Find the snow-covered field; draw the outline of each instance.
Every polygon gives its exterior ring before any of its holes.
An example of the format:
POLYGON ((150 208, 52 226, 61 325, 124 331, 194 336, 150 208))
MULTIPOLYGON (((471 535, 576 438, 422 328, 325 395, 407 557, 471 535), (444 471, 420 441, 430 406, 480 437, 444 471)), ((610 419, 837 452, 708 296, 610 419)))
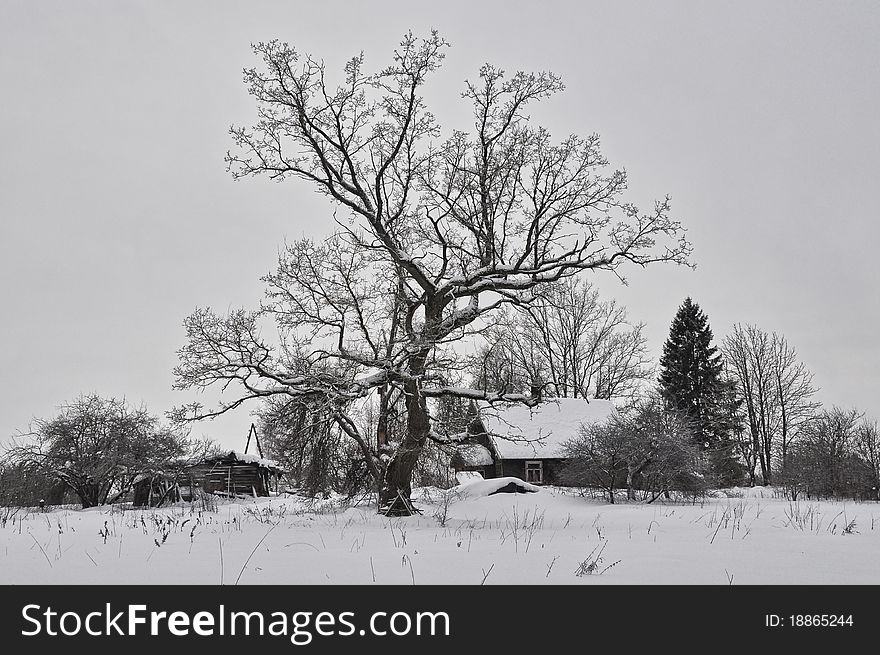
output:
POLYGON ((337 500, 313 501, 293 496, 186 504, 160 509, 97 508, 88 510, 59 509, 45 512, 0 508, 0 584, 482 584, 880 584, 880 504, 802 500, 793 504, 771 489, 735 489, 695 503, 613 504, 558 488, 543 488, 538 493, 486 495, 493 487, 478 482, 447 495, 437 489, 420 489, 413 493, 422 515, 390 519, 377 515, 373 506, 346 507, 337 500))

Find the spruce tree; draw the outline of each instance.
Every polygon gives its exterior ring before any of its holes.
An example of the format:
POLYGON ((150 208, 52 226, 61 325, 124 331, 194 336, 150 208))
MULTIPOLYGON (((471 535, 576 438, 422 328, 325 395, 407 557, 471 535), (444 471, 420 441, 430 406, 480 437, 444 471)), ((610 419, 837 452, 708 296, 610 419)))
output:
POLYGON ((735 469, 735 458, 730 437, 733 428, 729 386, 722 378, 722 354, 712 345, 713 335, 706 314, 688 297, 679 308, 673 320, 660 362, 661 370, 659 380, 660 391, 668 406, 687 415, 693 424, 695 441, 707 455, 708 462, 717 481, 727 485, 733 483, 731 472, 735 469))

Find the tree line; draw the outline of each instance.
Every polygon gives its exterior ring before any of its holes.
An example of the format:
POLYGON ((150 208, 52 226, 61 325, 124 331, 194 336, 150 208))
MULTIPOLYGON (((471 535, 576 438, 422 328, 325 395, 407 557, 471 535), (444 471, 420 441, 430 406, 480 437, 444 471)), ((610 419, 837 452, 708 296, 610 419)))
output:
POLYGON ((780 485, 793 500, 803 494, 812 497, 848 497, 878 500, 880 439, 876 423, 856 409, 823 408, 815 399, 813 376, 783 335, 767 332, 754 325, 738 325, 715 347, 707 315, 688 297, 676 312, 664 347, 656 386, 647 388, 647 398, 623 409, 620 415, 604 425, 585 426, 579 438, 568 443, 569 480, 602 488, 613 502, 616 489, 626 488, 628 498, 636 498, 636 489, 649 501, 672 490, 698 494, 708 488, 741 485, 780 485))
MULTIPOLYGON (((658 367, 650 362, 640 324, 630 324, 624 307, 601 299, 595 287, 574 279, 549 286, 546 297, 525 309, 513 308, 503 313, 497 325, 481 334, 483 343, 469 359, 461 377, 485 393, 532 396, 538 385, 543 398, 608 398, 619 402, 619 410, 607 423, 583 426, 579 436, 567 444, 563 483, 602 489, 612 503, 624 489, 628 499, 651 502, 672 492, 700 495, 710 488, 761 484, 782 486, 789 496, 880 498, 880 430, 857 409, 823 408, 814 398, 813 376, 784 336, 749 325, 736 325, 717 347, 706 314, 689 298, 677 309, 658 367), (605 380, 617 380, 617 393, 600 394, 605 380)), ((0 461, 0 503, 10 505, 59 504, 68 496, 86 507, 117 502, 144 476, 169 475, 218 448, 214 443, 190 440, 180 424, 164 423, 141 407, 91 394, 62 405, 54 418, 35 419, 29 431, 19 433, 0 461)), ((324 407, 273 395, 256 411, 265 450, 285 469, 289 482, 308 495, 341 493, 353 496, 374 491, 375 481, 361 452, 324 407)), ((474 403, 458 395, 434 399, 430 411, 437 435, 424 447, 412 474, 414 484, 447 487, 453 483, 449 462, 478 411, 474 403)), ((387 443, 399 443, 407 428, 404 396, 376 394, 357 411, 364 431, 382 432, 387 443)))

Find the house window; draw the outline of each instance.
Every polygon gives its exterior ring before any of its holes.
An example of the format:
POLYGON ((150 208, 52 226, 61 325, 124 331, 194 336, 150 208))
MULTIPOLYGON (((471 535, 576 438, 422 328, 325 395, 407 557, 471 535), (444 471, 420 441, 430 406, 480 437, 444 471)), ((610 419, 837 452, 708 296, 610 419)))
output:
POLYGON ((543 481, 543 461, 526 461, 525 464, 526 481, 535 484, 541 484, 543 481))

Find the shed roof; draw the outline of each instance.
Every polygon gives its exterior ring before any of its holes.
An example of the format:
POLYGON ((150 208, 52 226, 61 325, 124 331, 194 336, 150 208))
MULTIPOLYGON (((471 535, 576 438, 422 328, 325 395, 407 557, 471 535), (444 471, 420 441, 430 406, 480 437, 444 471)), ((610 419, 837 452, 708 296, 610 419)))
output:
POLYGON ((239 462, 256 464, 257 466, 275 471, 280 471, 280 466, 273 460, 258 457, 258 455, 242 453, 233 450, 221 454, 205 458, 205 463, 214 463, 219 462, 226 463, 239 462))
POLYGON ((562 444, 577 437, 582 424, 590 425, 606 421, 617 411, 611 401, 579 398, 558 398, 547 400, 532 408, 519 404, 501 408, 490 408, 487 404, 480 407, 481 421, 493 443, 496 453, 503 459, 542 459, 563 457, 562 444))

